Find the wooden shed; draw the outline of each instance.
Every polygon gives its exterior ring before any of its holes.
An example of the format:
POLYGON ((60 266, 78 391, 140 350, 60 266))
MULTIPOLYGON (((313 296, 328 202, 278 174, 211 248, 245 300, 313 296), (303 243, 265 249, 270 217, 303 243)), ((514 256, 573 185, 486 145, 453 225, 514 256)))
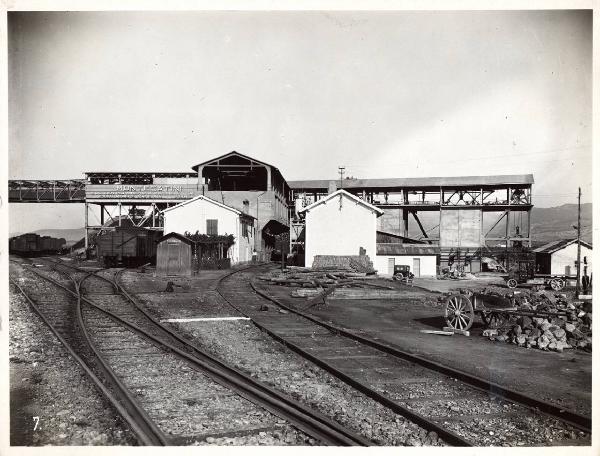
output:
POLYGON ((157 264, 156 271, 158 275, 169 276, 190 276, 192 269, 192 252, 193 242, 182 235, 177 233, 172 232, 165 235, 158 240, 157 255, 157 264))

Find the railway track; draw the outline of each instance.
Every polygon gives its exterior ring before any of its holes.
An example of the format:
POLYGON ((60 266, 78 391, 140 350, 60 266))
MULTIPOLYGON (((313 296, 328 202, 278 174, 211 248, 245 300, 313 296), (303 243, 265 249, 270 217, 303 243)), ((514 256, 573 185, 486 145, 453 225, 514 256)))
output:
POLYGON ((164 434, 159 430, 135 401, 132 395, 124 386, 106 360, 90 343, 89 336, 82 321, 80 282, 73 276, 65 275, 66 281, 58 288, 51 290, 47 288, 25 290, 15 279, 11 278, 11 283, 18 289, 41 319, 58 339, 72 357, 78 363, 101 394, 108 403, 134 432, 140 444, 145 445, 163 445, 167 442, 164 434), (76 297, 76 305, 73 305, 73 297, 76 297))
POLYGON ((497 445, 590 445, 591 422, 589 418, 570 412, 457 370, 448 368, 337 326, 285 305, 252 282, 253 273, 258 267, 250 267, 231 272, 220 279, 217 288, 220 295, 239 312, 252 320, 255 325, 294 351, 363 393, 428 430, 434 431, 449 444, 458 446, 497 445), (279 312, 264 311, 266 303, 278 306, 279 312))
MULTIPOLYGON (((148 411, 160 429, 167 430, 169 436, 164 443, 189 441, 193 435, 208 433, 189 424, 197 422, 198 414, 202 412, 201 404, 215 400, 214 387, 221 387, 216 398, 217 402, 232 402, 235 407, 218 410, 218 415, 255 414, 257 407, 266 416, 278 417, 311 438, 319 444, 330 445, 371 445, 370 441, 289 397, 260 383, 203 351, 152 318, 119 283, 119 272, 112 276, 107 272, 85 271, 71 265, 53 263, 52 267, 65 277, 71 277, 77 285, 72 290, 58 279, 33 269, 28 270, 71 295, 86 306, 79 305, 82 326, 87 328, 87 342, 97 353, 106 357, 124 383, 140 397, 135 397, 148 411), (182 407, 178 401, 169 400, 170 385, 190 385, 186 394, 194 396, 191 417, 189 407, 182 407), (198 397, 198 385, 203 384, 198 375, 209 377, 216 385, 206 389, 204 396, 198 397), (140 383, 140 379, 149 377, 156 379, 168 379, 168 383, 157 381, 160 385, 154 388, 140 383), (172 405, 165 417, 165 403, 172 405), (147 370, 144 376, 139 370, 147 370), (173 372, 180 371, 179 378, 173 372)), ((230 429, 217 429, 216 435, 231 435, 240 430, 230 429)), ((255 427, 264 427, 265 416, 262 423, 252 423, 252 417, 247 420, 255 427)), ((236 424, 236 418, 227 420, 229 426, 236 424)), ((241 432, 251 432, 247 425, 241 432)))

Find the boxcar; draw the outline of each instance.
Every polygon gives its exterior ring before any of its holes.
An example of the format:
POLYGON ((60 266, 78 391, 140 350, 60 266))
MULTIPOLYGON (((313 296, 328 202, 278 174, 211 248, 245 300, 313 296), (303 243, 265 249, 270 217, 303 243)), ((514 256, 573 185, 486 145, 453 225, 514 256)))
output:
POLYGON ((126 227, 122 227, 99 235, 96 240, 97 256, 99 260, 103 261, 106 267, 112 267, 122 264, 128 267, 135 267, 149 262, 154 263, 156 260, 156 241, 163 233, 142 228, 126 227))

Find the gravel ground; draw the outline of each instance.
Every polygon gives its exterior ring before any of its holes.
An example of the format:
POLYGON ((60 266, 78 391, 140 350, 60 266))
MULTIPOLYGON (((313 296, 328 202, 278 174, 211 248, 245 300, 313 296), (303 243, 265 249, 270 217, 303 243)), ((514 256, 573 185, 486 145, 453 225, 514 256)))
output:
POLYGON ((9 349, 10 363, 11 445, 37 446, 43 445, 135 445, 135 438, 104 400, 80 367, 66 352, 61 344, 33 311, 18 290, 11 286, 10 296, 9 349), (39 417, 37 424, 33 417, 39 417))
MULTIPOLYGON (((317 442, 288 425, 282 420, 215 382, 200 372, 193 369, 186 363, 95 311, 85 308, 84 314, 91 336, 115 372, 134 394, 139 402, 159 428, 177 444, 204 444, 313 445, 317 442)), ((129 305, 116 296, 97 296, 91 298, 98 302, 102 297, 102 305, 120 314, 129 312, 129 305), (121 312, 116 309, 121 306, 126 306, 121 312)))
MULTIPOLYGON (((263 382, 326 414, 340 423, 360 433, 380 445, 404 445, 415 446, 444 444, 435 433, 430 433, 365 396, 299 356, 289 351, 246 321, 214 321, 204 322, 174 323, 173 327, 178 331, 189 336, 204 348, 263 382)), ((171 293, 170 305, 166 307, 161 295, 144 294, 140 296, 151 310, 160 318, 177 318, 193 316, 222 316, 226 313, 222 303, 214 299, 206 300, 199 306, 183 294, 177 300, 177 295, 171 293), (191 312, 190 305, 196 310, 191 312)), ((235 316, 234 312, 230 309, 227 314, 235 316)))

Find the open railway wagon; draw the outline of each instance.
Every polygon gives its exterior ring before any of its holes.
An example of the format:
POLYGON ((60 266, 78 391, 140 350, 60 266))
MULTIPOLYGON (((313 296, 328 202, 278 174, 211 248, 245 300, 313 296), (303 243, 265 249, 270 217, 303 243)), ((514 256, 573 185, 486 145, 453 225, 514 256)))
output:
POLYGON ((155 263, 156 259, 157 241, 162 235, 162 232, 143 228, 131 227, 118 227, 113 230, 98 235, 96 239, 96 247, 98 260, 103 262, 106 267, 112 267, 122 264, 127 267, 136 267, 148 263, 155 263))
POLYGON ((66 241, 64 238, 54 238, 50 236, 40 236, 34 233, 29 233, 18 236, 9 239, 9 249, 10 253, 14 253, 23 256, 36 256, 44 254, 57 254, 62 252, 66 241))
POLYGON ((473 293, 469 295, 465 294, 453 294, 446 299, 444 310, 444 317, 448 327, 458 330, 467 331, 473 324, 476 315, 480 316, 486 328, 499 328, 512 316, 527 316, 533 318, 544 317, 553 317, 566 316, 567 312, 557 311, 553 312, 519 309, 513 299, 500 296, 488 295, 480 293, 473 293))

